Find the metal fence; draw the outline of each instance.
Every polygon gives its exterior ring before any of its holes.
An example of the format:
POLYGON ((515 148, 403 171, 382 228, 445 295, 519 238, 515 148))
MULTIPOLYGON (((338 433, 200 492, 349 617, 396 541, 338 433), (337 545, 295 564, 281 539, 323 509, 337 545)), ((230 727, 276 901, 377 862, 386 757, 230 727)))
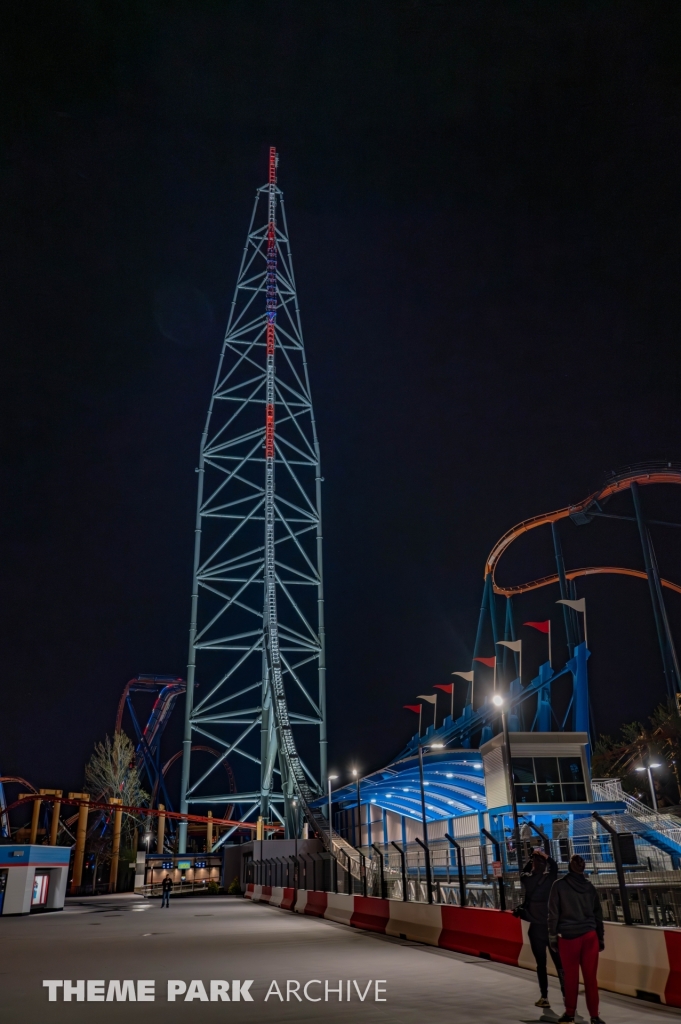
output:
MULTIPOLYGON (((173 897, 192 894, 203 893, 208 892, 208 886, 210 881, 217 881, 214 879, 204 879, 197 881, 188 881, 174 882, 171 894, 173 897)), ((148 897, 160 897, 162 894, 162 881, 143 885, 135 888, 133 892, 148 897)))
POLYGON ((524 900, 520 874, 538 841, 558 864, 559 876, 566 873, 571 855, 578 854, 585 860, 588 876, 599 892, 605 920, 661 926, 681 925, 681 871, 675 867, 673 857, 637 834, 623 831, 624 819, 615 815, 597 821, 590 818, 573 823, 572 834, 530 837, 529 829, 524 826, 519 849, 508 835, 498 839, 490 835, 457 839, 447 838, 429 842, 375 844, 332 855, 328 852, 250 861, 246 867, 246 881, 266 885, 320 890, 414 902, 513 910, 524 900))

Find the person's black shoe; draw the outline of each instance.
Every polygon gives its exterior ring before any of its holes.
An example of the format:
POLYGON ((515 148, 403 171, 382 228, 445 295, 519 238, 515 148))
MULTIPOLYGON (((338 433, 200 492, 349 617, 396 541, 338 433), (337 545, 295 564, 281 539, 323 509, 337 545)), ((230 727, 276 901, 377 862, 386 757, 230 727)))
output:
POLYGON ((573 1015, 565 1013, 558 1019, 558 1024, 574 1024, 575 1019, 573 1015))
POLYGON ((601 1016, 597 1016, 595 1017, 591 1017, 590 1020, 590 1024, 604 1024, 604 1023, 600 1017, 601 1016))

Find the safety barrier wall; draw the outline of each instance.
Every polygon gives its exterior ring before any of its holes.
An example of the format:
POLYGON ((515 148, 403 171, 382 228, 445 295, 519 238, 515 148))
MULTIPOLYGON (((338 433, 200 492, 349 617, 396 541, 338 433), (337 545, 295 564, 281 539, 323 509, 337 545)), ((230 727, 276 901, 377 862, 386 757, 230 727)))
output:
MULTIPOLYGON (((528 925, 510 913, 487 909, 413 903, 367 897, 249 884, 245 896, 255 902, 261 902, 358 928, 419 942, 524 968, 536 969, 528 938, 528 925)), ((681 930, 642 926, 628 926, 605 922, 605 951, 600 954, 598 978, 600 988, 681 1008, 681 930)), ((549 957, 549 972, 555 972, 549 957)))

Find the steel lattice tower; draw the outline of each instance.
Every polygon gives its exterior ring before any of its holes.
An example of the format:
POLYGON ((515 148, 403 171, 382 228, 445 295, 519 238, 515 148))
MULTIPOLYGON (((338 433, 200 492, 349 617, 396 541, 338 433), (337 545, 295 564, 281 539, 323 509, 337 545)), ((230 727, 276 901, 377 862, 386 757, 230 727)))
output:
MULTIPOLYGON (((278 155, 270 149, 268 185, 258 188, 200 448, 181 796, 181 811, 187 814, 190 804, 241 803, 243 820, 256 810, 266 818, 273 814, 285 822, 288 835, 296 834, 309 800, 318 795, 326 775, 326 715, 320 459, 282 191, 277 186, 278 155), (224 756, 240 754, 246 765, 259 765, 259 788, 235 794, 215 793, 215 771, 224 756), (191 771, 191 745, 195 733, 220 747, 222 755, 199 774, 191 771), (296 741, 302 725, 319 731, 319 775, 300 758, 296 741)), ((186 852, 186 825, 180 825, 180 852, 186 852)))

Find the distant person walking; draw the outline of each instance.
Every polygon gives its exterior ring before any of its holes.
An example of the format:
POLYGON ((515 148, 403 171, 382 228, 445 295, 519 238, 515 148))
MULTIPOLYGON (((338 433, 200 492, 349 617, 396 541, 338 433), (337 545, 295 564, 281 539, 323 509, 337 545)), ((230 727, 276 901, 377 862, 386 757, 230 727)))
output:
POLYGON ((558 949, 564 972, 564 988, 565 1012, 559 1019, 562 1024, 571 1024, 574 1020, 577 1006, 580 966, 584 982, 586 1002, 592 1024, 603 1024, 599 1014, 599 997, 597 979, 599 952, 604 949, 604 930, 601 904, 597 891, 584 875, 585 861, 578 854, 570 858, 568 874, 553 884, 548 905, 549 942, 552 950, 558 949))
POLYGON ((162 885, 162 901, 161 908, 165 907, 169 908, 169 902, 170 894, 173 888, 173 884, 170 875, 166 875, 163 880, 162 885))
POLYGON ((557 863, 542 850, 536 849, 519 877, 524 891, 524 900, 515 915, 529 922, 529 940, 537 966, 537 976, 540 989, 540 997, 534 1005, 545 1008, 550 1006, 548 995, 547 947, 557 971, 562 991, 564 990, 563 972, 559 953, 549 946, 548 903, 552 887, 557 878, 558 868, 557 863))

